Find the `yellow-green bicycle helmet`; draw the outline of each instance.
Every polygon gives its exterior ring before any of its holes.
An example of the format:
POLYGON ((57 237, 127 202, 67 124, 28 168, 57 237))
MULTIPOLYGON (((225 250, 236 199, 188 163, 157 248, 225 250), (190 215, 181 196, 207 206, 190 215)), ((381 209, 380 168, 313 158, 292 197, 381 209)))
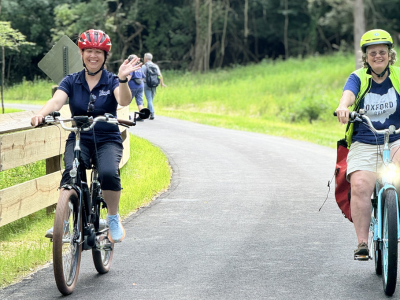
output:
POLYGON ((390 49, 393 45, 393 40, 390 34, 386 31, 379 29, 374 29, 365 33, 362 37, 360 42, 360 46, 362 50, 363 53, 365 53, 368 46, 376 44, 388 44, 390 49))

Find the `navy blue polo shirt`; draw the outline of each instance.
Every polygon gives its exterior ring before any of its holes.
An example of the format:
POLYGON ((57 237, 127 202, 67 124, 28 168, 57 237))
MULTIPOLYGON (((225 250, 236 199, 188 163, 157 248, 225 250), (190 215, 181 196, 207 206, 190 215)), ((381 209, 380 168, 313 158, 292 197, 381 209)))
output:
MULTIPOLYGON (((92 116, 94 117, 108 113, 116 116, 116 113, 118 104, 114 95, 115 88, 119 86, 118 76, 106 70, 103 70, 99 81, 92 91, 89 90, 89 87, 85 78, 85 70, 82 71, 68 75, 63 79, 58 88, 66 93, 69 98, 69 106, 71 111, 72 117, 77 116, 92 116), (87 112, 91 93, 95 97, 94 108, 95 108, 93 112, 87 112)), ((119 129, 117 125, 105 123, 106 122, 98 122, 94 127, 96 142, 104 142, 111 141, 122 142, 119 129)), ((93 136, 93 130, 86 132, 82 132, 81 137, 82 140, 90 141, 94 141, 93 136)), ((68 140, 75 138, 75 133, 70 133, 68 140)))

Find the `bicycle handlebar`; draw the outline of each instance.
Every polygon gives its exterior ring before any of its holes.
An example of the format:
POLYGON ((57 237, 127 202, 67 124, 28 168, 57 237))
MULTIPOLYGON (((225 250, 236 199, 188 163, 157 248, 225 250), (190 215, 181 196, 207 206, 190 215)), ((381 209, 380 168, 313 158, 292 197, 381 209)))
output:
MULTIPOLYGON (((97 122, 106 122, 110 124, 120 125, 128 127, 131 126, 135 126, 137 122, 133 122, 128 120, 116 119, 113 115, 109 114, 105 114, 104 116, 99 116, 95 118, 91 117, 87 117, 87 121, 91 125, 87 127, 81 127, 81 131, 88 131, 92 129, 97 122)), ((64 130, 71 131, 77 131, 80 127, 67 127, 65 123, 73 121, 77 121, 76 116, 75 118, 63 119, 60 118, 60 112, 54 112, 45 117, 43 124, 54 124, 59 123, 64 130)))
MULTIPOLYGON (((354 111, 350 112, 349 117, 349 122, 353 123, 356 122, 362 122, 362 118, 363 119, 367 122, 371 129, 372 129, 378 134, 385 134, 388 130, 390 134, 396 134, 400 133, 400 128, 396 129, 394 125, 390 125, 388 129, 385 129, 377 130, 372 123, 369 117, 365 115, 366 111, 364 109, 360 109, 359 112, 354 111)), ((337 116, 336 110, 333 114, 335 116, 337 116)))

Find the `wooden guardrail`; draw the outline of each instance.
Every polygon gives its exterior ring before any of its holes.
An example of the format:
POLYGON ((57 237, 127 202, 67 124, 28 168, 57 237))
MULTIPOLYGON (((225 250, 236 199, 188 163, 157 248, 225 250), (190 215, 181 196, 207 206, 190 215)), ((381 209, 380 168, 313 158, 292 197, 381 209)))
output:
MULTIPOLYGON (((0 227, 21 218, 54 204, 58 201, 58 189, 61 178, 62 156, 65 149, 65 142, 69 133, 62 129, 55 126, 50 126, 38 128, 32 128, 30 124, 30 119, 36 113, 32 111, 27 111, 0 115, 0 172, 42 160, 46 160, 46 175, 23 183, 0 190, 0 227)), ((124 149, 120 167, 121 167, 128 161, 130 153, 129 134, 126 127, 120 126, 124 149)), ((119 107, 117 113, 119 119, 129 119, 129 107, 119 107)), ((62 117, 68 118, 71 116, 68 105, 65 105, 60 112, 62 117)))

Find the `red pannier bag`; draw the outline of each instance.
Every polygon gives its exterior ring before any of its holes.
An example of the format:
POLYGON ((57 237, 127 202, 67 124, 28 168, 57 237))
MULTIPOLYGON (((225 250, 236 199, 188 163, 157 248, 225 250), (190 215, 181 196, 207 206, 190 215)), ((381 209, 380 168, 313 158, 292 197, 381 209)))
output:
POLYGON ((350 183, 346 180, 347 162, 347 156, 349 151, 347 147, 347 143, 345 139, 337 141, 337 159, 335 171, 335 195, 336 201, 343 214, 348 220, 352 222, 350 206, 350 183))

